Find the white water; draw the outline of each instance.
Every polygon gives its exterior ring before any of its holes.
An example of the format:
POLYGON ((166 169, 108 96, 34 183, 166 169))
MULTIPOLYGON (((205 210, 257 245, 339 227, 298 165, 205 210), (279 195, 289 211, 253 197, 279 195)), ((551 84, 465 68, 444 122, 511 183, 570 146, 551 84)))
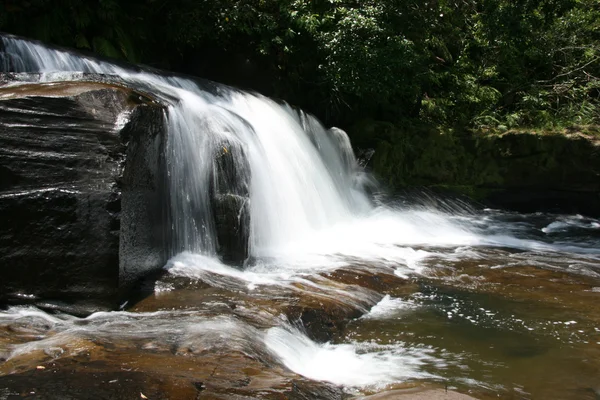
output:
MULTIPOLYGON (((428 259, 482 257, 476 247, 505 247, 520 251, 510 256, 517 262, 543 262, 551 266, 559 261, 569 267, 600 259, 600 251, 596 246, 553 240, 552 234, 575 226, 596 229, 600 226, 596 220, 577 222, 564 218, 535 229, 544 236, 532 236, 530 227, 496 219, 492 211, 480 215, 443 213, 425 209, 397 209, 372 205, 361 186, 370 179, 357 165, 347 136, 338 129, 327 130, 312 117, 259 95, 253 95, 222 86, 206 91, 191 80, 134 70, 44 47, 36 43, 4 38, 5 53, 0 54, 0 67, 17 71, 42 73, 42 81, 81 79, 81 72, 115 75, 127 83, 156 94, 169 105, 167 115, 169 174, 174 256, 166 266, 172 275, 202 280, 215 287, 253 291, 265 287, 276 287, 288 290, 309 290, 343 300, 367 311, 376 304, 365 317, 376 319, 409 306, 400 300, 386 297, 381 301, 369 291, 349 291, 326 282, 316 274, 355 264, 364 269, 384 270, 405 278, 424 272, 428 259), (251 221, 250 251, 254 262, 243 271, 224 264, 218 259, 214 225, 208 194, 215 168, 213 160, 216 152, 238 146, 243 150, 246 159, 236 159, 238 167, 249 168, 251 221)), ((181 313, 122 313, 96 314, 84 320, 43 316, 27 309, 14 309, 0 315, 0 323, 16 318, 44 318, 59 333, 41 341, 16 346, 10 350, 9 358, 40 348, 58 346, 74 337, 102 334, 109 336, 129 332, 131 336, 156 341, 165 335, 172 335, 185 344, 202 335, 197 332, 223 330, 233 342, 243 340, 263 344, 288 368, 307 377, 349 386, 379 385, 425 376, 418 368, 427 355, 396 347, 387 350, 363 343, 338 344, 315 344, 299 331, 279 326, 260 331, 233 319, 191 318, 181 313)))
MULTIPOLYGON (((134 70, 91 58, 45 47, 33 42, 3 37, 5 52, 0 54, 0 64, 6 70, 21 72, 42 72, 41 81, 81 79, 81 73, 98 73, 116 76, 131 85, 155 94, 168 104, 168 158, 173 222, 174 250, 196 253, 211 257, 216 257, 215 235, 208 195, 212 174, 216 173, 214 162, 215 154, 231 145, 241 147, 245 156, 236 157, 237 166, 249 169, 250 181, 251 233, 250 240, 251 256, 259 258, 275 258, 279 264, 311 268, 316 264, 336 264, 336 258, 349 257, 411 264, 414 253, 398 246, 426 245, 431 246, 501 246, 538 251, 569 251, 597 253, 593 250, 517 237, 510 224, 498 224, 488 218, 470 215, 454 216, 425 209, 399 210, 373 206, 361 186, 369 178, 357 164, 348 138, 344 132, 335 128, 327 130, 313 117, 259 95, 250 94, 224 86, 210 86, 205 90, 192 80, 141 70, 134 70)), ((549 234, 562 221, 542 229, 549 234)), ((596 221, 587 222, 590 228, 597 228, 596 221)))
MULTIPOLYGON (((168 111, 168 156, 175 251, 189 251, 214 256, 216 247, 214 227, 208 197, 208 189, 211 185, 211 173, 216 173, 212 160, 222 147, 226 152, 229 145, 240 145, 249 163, 251 210, 251 255, 266 256, 289 243, 311 237, 315 233, 339 223, 351 221, 355 216, 370 211, 369 201, 359 187, 353 187, 353 182, 360 180, 360 173, 346 134, 338 130, 326 131, 315 119, 284 105, 279 105, 269 99, 220 86, 216 93, 209 93, 190 80, 177 77, 167 77, 147 72, 136 72, 111 64, 44 47, 35 43, 5 37, 4 68, 20 72, 43 72, 42 80, 71 79, 68 75, 56 73, 66 71, 115 75, 132 85, 149 91, 171 101, 168 111)), ((238 166, 245 167, 245 159, 235 159, 238 166)))
POLYGON ((413 300, 409 300, 391 297, 390 295, 386 295, 382 300, 372 307, 369 313, 363 315, 361 318, 366 319, 385 319, 393 317, 398 317, 415 309, 417 306, 413 300))
POLYGON ((326 344, 317 344, 297 330, 277 327, 267 331, 265 342, 268 348, 280 357, 284 365, 293 371, 312 379, 325 381, 348 387, 369 387, 376 386, 380 387, 397 382, 434 376, 419 370, 426 363, 436 362, 439 367, 443 367, 441 361, 434 358, 427 349, 407 349, 400 344, 392 346, 383 346, 372 343, 326 344))
POLYGON ((62 314, 53 316, 31 307, 14 307, 0 314, 0 327, 8 326, 15 332, 25 331, 37 339, 32 341, 14 345, 7 349, 0 349, 0 356, 7 360, 15 359, 28 354, 41 363, 52 358, 74 356, 90 351, 99 344, 109 344, 118 341, 123 351, 142 348, 152 351, 174 351, 181 353, 201 351, 208 348, 221 350, 225 352, 240 352, 251 357, 264 357, 270 354, 280 359, 281 363, 293 371, 312 379, 325 381, 348 387, 382 387, 390 383, 412 379, 435 377, 421 370, 422 365, 434 363, 440 368, 444 368, 444 362, 433 356, 433 350, 426 348, 407 349, 401 342, 395 345, 379 345, 367 342, 356 342, 338 345, 328 344, 317 344, 300 331, 286 325, 261 331, 230 316, 209 317, 189 312, 170 312, 164 311, 148 313, 104 312, 95 313, 84 319, 62 314))

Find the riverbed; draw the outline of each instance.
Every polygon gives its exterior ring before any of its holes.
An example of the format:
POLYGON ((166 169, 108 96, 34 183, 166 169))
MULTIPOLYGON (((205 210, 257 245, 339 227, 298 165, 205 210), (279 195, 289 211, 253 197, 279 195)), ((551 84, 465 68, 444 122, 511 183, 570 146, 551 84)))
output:
POLYGON ((398 207, 380 210, 364 220, 306 241, 270 258, 255 259, 242 270, 222 264, 217 259, 185 252, 170 260, 160 278, 146 281, 139 297, 123 305, 121 311, 96 313, 84 319, 27 306, 13 306, 0 313, 0 394, 39 398, 369 398, 418 398, 424 393, 485 399, 597 399, 600 386, 600 220, 576 215, 520 214, 489 209, 442 211, 398 207))

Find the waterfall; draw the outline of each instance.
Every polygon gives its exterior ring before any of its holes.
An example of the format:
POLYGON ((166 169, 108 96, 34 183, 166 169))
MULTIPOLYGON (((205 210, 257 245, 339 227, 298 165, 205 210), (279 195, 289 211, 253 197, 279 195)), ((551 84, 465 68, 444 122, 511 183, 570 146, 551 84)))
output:
POLYGON ((249 257, 270 256, 289 243, 309 238, 317 232, 351 220, 358 215, 370 212, 372 207, 360 184, 360 170, 346 134, 338 129, 327 130, 313 117, 284 104, 280 104, 265 97, 218 85, 208 90, 190 79, 166 75, 153 70, 119 65, 58 49, 49 48, 35 42, 6 36, 2 37, 4 52, 0 54, 0 65, 4 71, 41 73, 40 81, 80 79, 82 72, 116 76, 132 87, 151 92, 167 102, 167 155, 172 245, 172 255, 185 251, 213 257, 219 253, 218 227, 215 222, 220 216, 214 214, 218 207, 233 207, 240 217, 248 219, 249 257), (215 198, 222 202, 215 206, 215 198))
MULTIPOLYGON (((313 117, 286 104, 225 86, 168 74, 148 68, 114 63, 0 34, 0 71, 34 73, 34 80, 53 82, 96 80, 114 82, 154 95, 164 106, 164 133, 160 175, 167 178, 166 197, 170 256, 160 277, 151 276, 154 293, 122 304, 123 311, 96 312, 84 318, 58 313, 62 306, 77 311, 78 303, 58 292, 47 299, 23 291, 15 299, 53 310, 51 314, 23 305, 0 310, 0 395, 14 393, 71 397, 90 391, 126 396, 143 389, 149 398, 185 396, 333 398, 365 395, 376 398, 404 397, 403 389, 441 385, 488 396, 528 396, 528 378, 521 379, 524 356, 528 366, 558 365, 556 386, 530 395, 534 398, 546 398, 559 391, 578 398, 597 383, 597 364, 587 362, 598 336, 600 314, 591 313, 600 290, 600 221, 593 218, 539 213, 526 215, 476 207, 425 195, 399 205, 371 203, 364 187, 373 181, 357 163, 348 136, 338 128, 326 129, 313 117), (236 240, 245 244, 244 250, 235 254, 229 251, 236 240), (66 377, 70 384, 57 387, 57 377, 66 377)), ((48 271, 35 279, 44 282, 50 278, 53 265, 35 257, 48 271)), ((430 392, 434 396, 460 398, 441 389, 430 392)), ((49 234, 60 227, 47 218, 49 234)), ((18 258, 4 270, 20 268, 18 258)))

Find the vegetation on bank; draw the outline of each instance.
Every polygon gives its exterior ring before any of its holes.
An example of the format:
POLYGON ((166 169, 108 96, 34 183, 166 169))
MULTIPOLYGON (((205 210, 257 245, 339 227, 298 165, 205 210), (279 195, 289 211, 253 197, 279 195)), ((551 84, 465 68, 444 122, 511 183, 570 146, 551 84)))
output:
POLYGON ((430 187, 459 193, 484 202, 498 192, 523 191, 531 194, 557 196, 549 192, 560 192, 562 196, 578 193, 596 205, 593 212, 598 213, 597 201, 600 185, 598 178, 600 171, 600 134, 596 127, 574 129, 539 131, 522 129, 510 130, 506 132, 490 131, 457 131, 445 132, 433 127, 399 127, 391 123, 376 121, 364 121, 355 127, 354 133, 359 141, 366 137, 377 143, 371 167, 387 187, 395 191, 408 187, 430 187))
POLYGON ((105 55, 182 71, 255 89, 287 100, 311 111, 329 123, 349 126, 364 118, 402 124, 420 121, 440 127, 498 128, 502 130, 525 126, 547 127, 600 123, 600 3, 595 0, 363 0, 130 0, 1 0, 0 5, 0 30, 105 55))

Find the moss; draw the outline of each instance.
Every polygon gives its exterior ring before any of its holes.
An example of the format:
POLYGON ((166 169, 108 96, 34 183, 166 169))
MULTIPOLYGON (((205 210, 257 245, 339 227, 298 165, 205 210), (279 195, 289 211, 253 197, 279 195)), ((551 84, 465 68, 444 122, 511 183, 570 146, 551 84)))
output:
POLYGON ((370 120, 356 126, 354 132, 362 129, 359 143, 365 143, 370 137, 377 145, 372 165, 374 173, 392 190, 399 190, 408 187, 439 187, 480 200, 497 190, 510 190, 520 188, 533 188, 559 190, 600 190, 600 153, 597 140, 582 134, 566 134, 562 131, 542 132, 532 130, 510 131, 504 133, 494 132, 444 131, 424 126, 395 126, 389 123, 370 120))

